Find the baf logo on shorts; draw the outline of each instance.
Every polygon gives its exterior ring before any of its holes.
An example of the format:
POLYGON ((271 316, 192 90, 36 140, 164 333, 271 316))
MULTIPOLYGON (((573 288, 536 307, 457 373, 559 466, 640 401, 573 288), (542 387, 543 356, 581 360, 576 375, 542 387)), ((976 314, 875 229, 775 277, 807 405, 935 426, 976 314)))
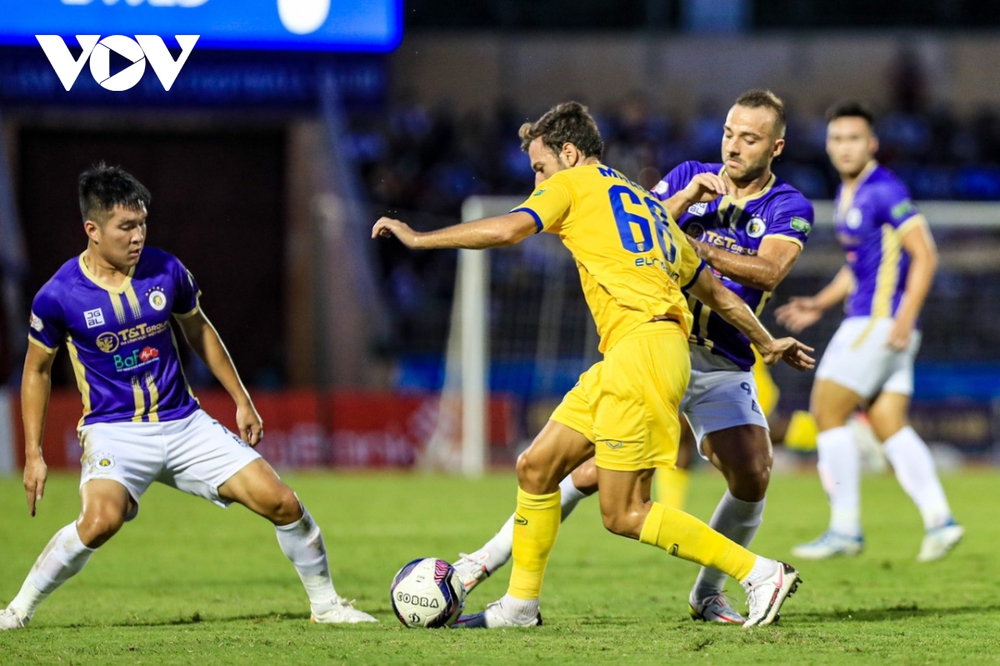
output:
POLYGON ((165 91, 169 91, 191 53, 200 35, 174 35, 182 52, 175 61, 161 37, 154 35, 137 35, 133 38, 121 35, 110 35, 103 38, 99 35, 75 35, 82 52, 78 58, 74 58, 63 38, 58 35, 34 35, 66 91, 70 91, 89 58, 91 75, 100 86, 108 90, 118 92, 131 89, 142 79, 148 61, 165 91), (111 52, 131 63, 116 73, 111 75, 111 52))

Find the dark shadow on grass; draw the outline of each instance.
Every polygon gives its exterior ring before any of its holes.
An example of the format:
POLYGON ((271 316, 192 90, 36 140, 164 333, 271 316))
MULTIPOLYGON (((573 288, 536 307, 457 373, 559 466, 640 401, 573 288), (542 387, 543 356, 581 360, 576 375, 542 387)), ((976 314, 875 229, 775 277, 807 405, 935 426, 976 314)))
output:
POLYGON ((937 616, 949 616, 973 614, 994 613, 1000 611, 1000 604, 990 604, 977 606, 944 607, 930 606, 920 607, 916 602, 876 608, 834 609, 826 611, 788 612, 788 618, 797 623, 858 621, 863 622, 893 622, 907 619, 937 616))
MULTIPOLYGON (((63 626, 59 628, 139 628, 181 626, 204 624, 216 624, 247 621, 257 623, 266 623, 292 621, 308 623, 311 616, 307 613, 281 613, 234 615, 225 615, 206 617, 197 612, 189 616, 166 619, 145 621, 136 619, 97 624, 86 624, 76 623, 63 626)), ((52 626, 48 628, 58 628, 52 626)))

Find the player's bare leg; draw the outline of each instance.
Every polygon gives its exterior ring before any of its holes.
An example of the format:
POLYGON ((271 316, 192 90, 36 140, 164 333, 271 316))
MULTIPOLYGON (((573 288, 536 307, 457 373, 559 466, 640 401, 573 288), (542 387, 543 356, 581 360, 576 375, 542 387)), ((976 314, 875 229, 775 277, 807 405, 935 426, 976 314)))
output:
MULTIPOLYGON (((769 482, 773 459, 771 442, 767 428, 749 424, 724 429, 707 434, 702 443, 702 450, 711 463, 722 472, 727 481, 728 488, 718 505, 709 523, 710 527, 742 546, 748 547, 760 526, 765 504, 765 495, 769 482)), ((746 620, 730 606, 722 591, 728 575, 716 569, 702 567, 689 597, 692 619, 726 623, 742 623, 746 620)))
POLYGON ((817 436, 818 470, 821 482, 830 502, 831 516, 828 530, 813 542, 796 546, 792 551, 796 556, 811 559, 823 559, 835 556, 852 556, 862 552, 863 540, 860 519, 860 456, 847 420, 863 399, 858 393, 827 379, 817 379, 812 389, 810 410, 816 420, 819 432, 817 436))
POLYGON ((942 558, 960 541, 964 534, 964 529, 955 522, 929 450, 926 444, 908 423, 907 415, 909 408, 910 396, 901 394, 884 392, 878 397, 868 410, 869 421, 875 434, 884 444, 884 451, 900 484, 920 511, 925 530, 925 535, 917 561, 930 561, 942 558))
POLYGON ((783 601, 794 592, 800 582, 797 571, 789 565, 754 554, 687 513, 648 500, 652 470, 635 471, 616 471, 597 467, 602 516, 606 528, 613 532, 665 550, 673 556, 721 570, 737 579, 746 590, 749 612, 744 628, 769 624, 775 621, 783 601))
POLYGON ((313 622, 328 623, 345 623, 376 622, 375 618, 352 607, 351 602, 338 595, 332 581, 324 539, 320 528, 290 487, 283 483, 270 465, 262 459, 256 459, 219 487, 219 496, 237 502, 274 523, 278 542, 282 550, 295 567, 310 599, 313 622))
POLYGON ((55 534, 35 562, 19 592, 4 611, 0 611, 0 630, 21 628, 30 621, 39 605, 59 587, 82 569, 96 549, 108 541, 123 525, 128 514, 134 507, 134 503, 125 487, 115 481, 104 479, 94 479, 81 486, 81 513, 76 521, 65 526, 55 534))
POLYGON ((454 626, 468 628, 491 628, 505 626, 534 626, 540 624, 539 604, 542 584, 549 555, 555 542, 562 516, 560 505, 560 483, 583 461, 593 456, 594 447, 586 436, 563 424, 550 420, 525 452, 518 457, 517 470, 519 484, 517 506, 513 521, 513 566, 507 594, 500 600, 489 605, 484 612, 459 618, 454 626))

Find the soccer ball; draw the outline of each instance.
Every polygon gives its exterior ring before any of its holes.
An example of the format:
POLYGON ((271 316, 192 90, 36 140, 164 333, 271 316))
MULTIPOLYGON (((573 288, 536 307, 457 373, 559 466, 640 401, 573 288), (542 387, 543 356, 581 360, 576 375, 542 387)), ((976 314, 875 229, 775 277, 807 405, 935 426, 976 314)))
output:
POLYGON ((412 561, 401 568, 394 578, 391 587, 391 600, 393 609, 401 622, 408 627, 440 628, 450 626, 460 614, 464 606, 465 598, 465 588, 453 567, 446 561, 434 558, 421 558, 412 561))

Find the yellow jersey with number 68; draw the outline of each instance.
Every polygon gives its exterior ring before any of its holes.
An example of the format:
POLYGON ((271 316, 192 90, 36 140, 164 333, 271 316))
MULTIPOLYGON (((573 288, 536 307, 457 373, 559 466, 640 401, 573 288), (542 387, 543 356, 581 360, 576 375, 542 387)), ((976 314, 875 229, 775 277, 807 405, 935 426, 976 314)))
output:
POLYGON ((600 352, 605 353, 623 336, 638 326, 659 317, 675 318, 688 336, 692 325, 692 317, 681 290, 694 282, 705 265, 695 252, 661 203, 646 190, 610 167, 595 164, 564 169, 544 181, 522 205, 514 209, 532 215, 540 231, 556 233, 575 258, 585 296, 600 335, 600 352))

